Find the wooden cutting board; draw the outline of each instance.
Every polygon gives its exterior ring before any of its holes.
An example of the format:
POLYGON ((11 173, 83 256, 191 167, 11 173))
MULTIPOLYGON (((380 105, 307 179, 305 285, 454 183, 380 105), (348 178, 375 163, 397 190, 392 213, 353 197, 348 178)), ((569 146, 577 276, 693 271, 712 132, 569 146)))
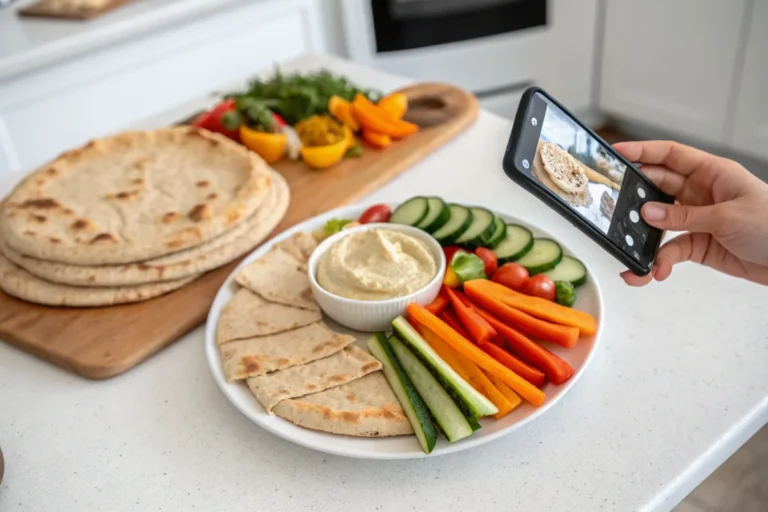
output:
POLYGON ((60 19, 83 20, 88 20, 102 15, 132 0, 112 0, 103 7, 99 9, 77 10, 56 10, 49 7, 43 2, 39 1, 18 10, 19 15, 29 17, 36 17, 60 19))
MULTIPOLYGON (((53 363, 88 378, 103 379, 117 375, 133 367, 203 322, 221 284, 237 265, 238 261, 208 273, 182 289, 146 302, 101 308, 61 308, 40 306, 18 300, 0 292, 0 339, 53 363)), ((446 84, 419 84, 403 89, 409 98, 409 109, 405 119, 416 123, 422 128, 419 132, 380 151, 365 145, 363 157, 348 159, 329 169, 314 172, 300 162, 280 161, 274 167, 287 178, 291 190, 291 201, 285 218, 275 230, 275 234, 297 223, 333 208, 352 203, 379 188, 422 158, 447 142, 475 121, 478 111, 477 101, 470 93, 446 84)))

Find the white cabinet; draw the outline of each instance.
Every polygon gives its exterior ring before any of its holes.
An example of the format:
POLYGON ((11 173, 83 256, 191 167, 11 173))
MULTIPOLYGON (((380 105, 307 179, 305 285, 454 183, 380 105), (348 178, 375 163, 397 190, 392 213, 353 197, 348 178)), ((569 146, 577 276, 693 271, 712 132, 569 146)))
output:
POLYGON ((232 8, 219 10, 214 14, 103 49, 95 48, 77 58, 11 78, 0 83, 0 171, 24 171, 45 161, 70 147, 84 143, 88 140, 127 128, 138 121, 241 81, 279 62, 305 53, 323 51, 317 3, 312 0, 278 0, 271 2, 243 2, 232 8))
POLYGON ((737 80, 738 85, 735 107, 732 111, 730 128, 727 134, 727 141, 734 149, 768 160, 768 1, 754 1, 754 11, 752 12, 744 59, 743 71, 737 80))
MULTIPOLYGON (((610 0, 606 5, 601 84, 599 99, 599 107, 611 115, 693 139, 716 144, 723 144, 730 99, 735 82, 736 65, 746 8, 753 3, 746 0, 610 0)), ((762 75, 763 123, 767 120, 768 107, 765 100, 766 76, 765 48, 766 44, 766 1, 755 1, 762 13, 760 41, 762 48, 753 59, 762 59, 753 73, 762 75)), ((756 85, 745 93, 753 97, 746 109, 753 108, 759 89, 756 85)), ((753 21, 760 17, 756 12, 753 21)))

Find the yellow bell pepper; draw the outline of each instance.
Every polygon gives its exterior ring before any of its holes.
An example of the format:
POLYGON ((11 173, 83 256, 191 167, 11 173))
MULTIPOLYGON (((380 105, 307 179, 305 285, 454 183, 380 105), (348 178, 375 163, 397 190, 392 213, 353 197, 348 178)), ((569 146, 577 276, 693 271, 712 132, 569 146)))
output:
POLYGON ((408 108, 408 100, 406 95, 401 92, 393 93, 379 100, 378 105, 383 109, 392 115, 393 118, 400 119, 404 116, 408 108))
POLYGON ((443 281, 444 285, 449 288, 458 288, 460 284, 458 277, 453 269, 452 270, 449 265, 446 269, 443 281))
POLYGON ((260 156, 268 163, 272 163, 280 159, 285 154, 287 146, 287 136, 282 133, 261 132, 250 128, 245 125, 241 125, 239 130, 241 142, 248 148, 256 153, 260 156))
POLYGON ((334 95, 330 98, 328 105, 328 109, 332 116, 342 123, 354 132, 359 131, 360 127, 352 111, 352 106, 350 102, 338 96, 334 95))
POLYGON ((348 127, 344 126, 345 136, 337 142, 329 145, 306 147, 302 147, 301 154, 304 161, 308 166, 318 169, 330 167, 342 160, 346 152, 350 146, 350 137, 354 145, 354 137, 348 127))

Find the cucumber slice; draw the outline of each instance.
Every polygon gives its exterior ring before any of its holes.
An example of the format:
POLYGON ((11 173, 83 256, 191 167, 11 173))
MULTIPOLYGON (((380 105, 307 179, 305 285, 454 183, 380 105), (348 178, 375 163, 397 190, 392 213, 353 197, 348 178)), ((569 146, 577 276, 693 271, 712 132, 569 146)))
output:
POLYGON ((437 230, 447 223, 451 216, 450 210, 444 201, 437 197, 427 197, 428 211, 426 217, 416 226, 430 233, 432 233, 437 230))
POLYGON ((442 245, 450 245, 469 228, 473 220, 473 214, 469 209, 463 206, 455 204, 448 205, 450 213, 450 218, 442 227, 430 234, 442 245))
POLYGON ((473 247, 482 245, 484 237, 490 236, 493 232, 495 228, 494 220, 495 216, 488 210, 477 207, 470 207, 473 217, 472 223, 462 235, 455 240, 456 245, 467 245, 473 247))
POLYGON ((421 197, 414 197, 397 207, 391 216, 389 222, 392 223, 416 226, 427 216, 429 208, 427 198, 421 197))
POLYGON ((494 220, 494 230, 492 234, 484 241, 483 246, 493 249, 503 240, 506 235, 507 227, 503 220, 497 217, 494 220))
POLYGON ((398 316, 392 323, 394 332, 416 355, 454 399, 456 403, 466 415, 478 417, 495 414, 499 411, 496 406, 464 380, 443 360, 439 357, 432 347, 417 333, 404 317, 398 316))
POLYGON ((372 355, 382 362, 384 375, 406 414, 422 448, 427 453, 431 453, 437 441, 437 432, 432 422, 428 408, 419 394, 394 353, 384 333, 377 333, 368 340, 367 345, 372 355))
POLYGON ((583 285, 587 280, 587 273, 586 268, 583 263, 579 260, 570 256, 563 256, 559 264, 551 270, 543 273, 555 281, 568 281, 575 287, 583 285))
POLYGON ((545 272, 554 268, 559 264, 562 259, 563 255, 561 247, 554 240, 541 238, 542 239, 534 239, 533 247, 521 258, 516 262, 527 268, 530 275, 534 275, 545 272))
POLYGON ((447 392, 419 359, 398 338, 391 336, 388 341, 401 365, 425 403, 448 440, 454 442, 472 435, 473 430, 462 412, 447 392))
POLYGON ((505 236, 496 246, 494 250, 497 256, 499 267, 505 263, 517 260, 522 257, 532 248, 534 239, 532 234, 528 229, 518 225, 512 224, 507 224, 505 236))

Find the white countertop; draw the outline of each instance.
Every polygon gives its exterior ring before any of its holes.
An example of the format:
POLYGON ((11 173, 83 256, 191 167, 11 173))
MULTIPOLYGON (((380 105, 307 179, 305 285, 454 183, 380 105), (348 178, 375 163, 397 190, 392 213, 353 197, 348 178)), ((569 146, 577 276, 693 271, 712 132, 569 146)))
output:
POLYGON ((243 0, 134 0, 112 11, 90 20, 72 20, 20 17, 15 11, 35 1, 29 0, 0 10, 0 80, 58 61, 102 48, 106 45, 129 39, 140 34, 196 16, 202 16, 243 0))
MULTIPOLYGON (((228 403, 213 381, 205 359, 201 327, 129 373, 101 383, 84 380, 0 343, 0 442, 6 458, 6 478, 0 486, 0 511, 258 510, 355 511, 535 510, 570 511, 669 510, 768 420, 768 289, 693 265, 679 266, 669 281, 640 289, 628 288, 618 276, 621 266, 566 222, 504 176, 500 164, 511 126, 509 122, 483 111, 475 126, 367 199, 371 201, 398 201, 417 194, 439 195, 454 201, 480 204, 524 218, 552 232, 590 262, 603 288, 607 319, 600 348, 587 372, 563 400, 541 418, 494 442, 466 452, 418 461, 365 461, 330 456, 293 445, 258 428, 228 403)), ((327 63, 362 84, 390 90, 405 81, 325 57, 298 61, 297 68, 327 63)), ((148 122, 156 126, 179 118, 181 111, 148 122)))

